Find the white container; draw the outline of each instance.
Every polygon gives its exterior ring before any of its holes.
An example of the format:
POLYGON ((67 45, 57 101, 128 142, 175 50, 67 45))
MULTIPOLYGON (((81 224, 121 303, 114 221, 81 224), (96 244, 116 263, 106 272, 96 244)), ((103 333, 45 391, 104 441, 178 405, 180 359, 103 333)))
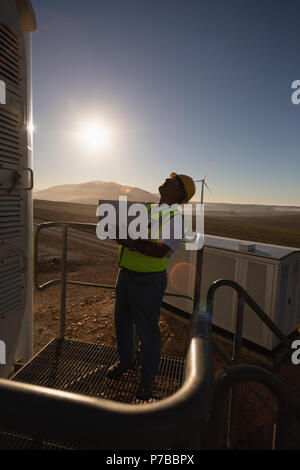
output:
POLYGON ((32 314, 33 293, 32 284, 32 237, 33 227, 32 194, 30 189, 32 181, 32 136, 27 130, 32 118, 31 91, 31 42, 30 31, 36 28, 34 16, 30 2, 17 2, 13 0, 0 0, 1 33, 0 68, 1 95, 0 114, 0 211, 1 218, 0 231, 0 340, 5 346, 5 359, 1 358, 0 377, 5 378, 9 376, 15 362, 29 360, 33 353, 32 314), (17 184, 8 192, 16 175, 18 177, 17 184), (2 51, 9 51, 8 55, 2 51))
MULTIPOLYGON (((299 292, 300 270, 300 250, 296 248, 205 235, 203 258, 201 289, 201 308, 205 308, 208 289, 215 280, 224 278, 234 280, 243 287, 276 325, 287 335, 296 330, 300 321, 300 297, 299 292)), ((168 269, 168 286, 166 292, 193 297, 194 291, 196 260, 196 252, 186 250, 183 241, 178 250, 170 259, 168 269)), ((233 289, 227 286, 222 286, 215 293, 213 324, 227 331, 233 332, 235 328, 235 318, 237 307, 237 294, 233 289)), ((248 305, 244 307, 243 338, 248 340, 271 351, 278 345, 279 341, 271 331, 257 316, 248 305)), ((190 314, 194 303, 189 299, 165 295, 164 302, 190 314)))

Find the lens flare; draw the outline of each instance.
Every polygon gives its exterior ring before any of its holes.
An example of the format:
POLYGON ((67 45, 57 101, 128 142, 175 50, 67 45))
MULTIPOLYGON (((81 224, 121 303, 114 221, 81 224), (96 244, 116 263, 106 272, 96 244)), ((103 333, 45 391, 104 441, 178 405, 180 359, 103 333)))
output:
POLYGON ((171 268, 169 278, 170 276, 170 282, 173 289, 182 293, 188 293, 190 289, 190 283, 191 279, 194 279, 195 275, 195 269, 193 265, 189 263, 185 262, 181 262, 176 264, 171 268))

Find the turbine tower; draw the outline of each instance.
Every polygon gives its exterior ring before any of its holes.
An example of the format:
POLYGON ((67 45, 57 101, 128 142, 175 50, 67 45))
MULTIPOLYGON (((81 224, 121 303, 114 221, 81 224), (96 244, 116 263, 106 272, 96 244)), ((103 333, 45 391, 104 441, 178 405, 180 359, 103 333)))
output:
POLYGON ((201 192, 201 204, 203 204, 204 200, 204 185, 212 195, 213 197, 213 194, 209 187, 208 186, 205 180, 207 175, 205 174, 204 178, 200 180, 195 180, 195 184, 196 182, 200 182, 202 183, 201 192))

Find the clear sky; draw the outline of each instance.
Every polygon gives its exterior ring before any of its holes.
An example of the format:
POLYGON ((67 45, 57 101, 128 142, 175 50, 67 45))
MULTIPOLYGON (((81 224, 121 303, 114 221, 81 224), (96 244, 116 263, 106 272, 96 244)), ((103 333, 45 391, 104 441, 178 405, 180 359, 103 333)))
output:
POLYGON ((100 180, 135 186, 154 192, 171 171, 189 174, 198 180, 207 172, 207 181, 215 196, 206 193, 206 201, 221 202, 300 205, 300 106, 292 103, 292 81, 300 79, 300 1, 250 0, 32 0, 39 29, 32 35, 33 58, 34 157, 35 187, 40 189, 55 185, 100 180), (108 145, 94 148, 80 138, 81 128, 96 120, 109 132, 108 145))

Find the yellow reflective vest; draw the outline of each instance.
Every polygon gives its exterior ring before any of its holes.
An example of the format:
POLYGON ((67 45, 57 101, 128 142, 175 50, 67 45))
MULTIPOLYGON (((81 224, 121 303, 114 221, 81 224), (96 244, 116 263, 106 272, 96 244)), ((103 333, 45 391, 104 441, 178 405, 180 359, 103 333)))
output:
MULTIPOLYGON (((128 248, 120 245, 118 254, 118 258, 119 266, 132 271, 148 273, 151 272, 161 272, 165 270, 169 259, 168 255, 162 258, 154 257, 142 254, 136 250, 131 250, 128 248)), ((163 220, 159 227, 159 230, 154 240, 151 240, 152 242, 157 243, 160 233, 164 224, 176 214, 182 215, 179 210, 172 208, 167 208, 149 216, 151 222, 151 219, 157 220, 161 217, 163 217, 163 220)), ((148 213, 151 209, 151 203, 148 207, 148 213)), ((148 228, 148 233, 150 233, 150 228, 148 228)))

